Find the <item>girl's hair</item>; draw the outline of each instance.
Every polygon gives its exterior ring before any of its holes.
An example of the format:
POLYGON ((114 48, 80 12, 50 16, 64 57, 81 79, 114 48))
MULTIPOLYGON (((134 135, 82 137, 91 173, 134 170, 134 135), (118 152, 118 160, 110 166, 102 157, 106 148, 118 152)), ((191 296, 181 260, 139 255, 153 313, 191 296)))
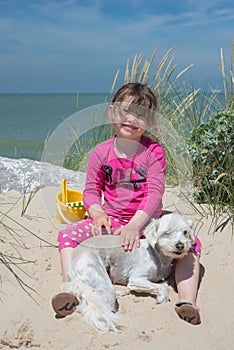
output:
POLYGON ((146 84, 142 84, 138 82, 134 82, 132 83, 128 83, 122 86, 115 94, 112 100, 112 103, 116 108, 121 107, 121 104, 129 99, 130 99, 128 107, 129 111, 137 115, 144 115, 148 120, 151 126, 156 126, 156 112, 158 108, 158 103, 157 98, 153 92, 146 84))
POLYGON ((122 86, 115 94, 112 100, 112 103, 117 102, 123 102, 127 98, 132 96, 131 103, 143 106, 156 111, 158 107, 158 103, 157 99, 155 95, 152 91, 146 84, 143 84, 136 82, 132 83, 129 83, 122 86))

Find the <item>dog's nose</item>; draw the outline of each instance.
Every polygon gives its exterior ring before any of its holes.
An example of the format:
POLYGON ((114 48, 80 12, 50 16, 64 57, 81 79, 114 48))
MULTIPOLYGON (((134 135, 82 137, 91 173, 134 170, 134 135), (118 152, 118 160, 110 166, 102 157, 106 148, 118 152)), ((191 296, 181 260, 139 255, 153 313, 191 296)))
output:
POLYGON ((182 242, 178 242, 176 245, 176 248, 179 250, 183 250, 184 248, 184 244, 182 242))

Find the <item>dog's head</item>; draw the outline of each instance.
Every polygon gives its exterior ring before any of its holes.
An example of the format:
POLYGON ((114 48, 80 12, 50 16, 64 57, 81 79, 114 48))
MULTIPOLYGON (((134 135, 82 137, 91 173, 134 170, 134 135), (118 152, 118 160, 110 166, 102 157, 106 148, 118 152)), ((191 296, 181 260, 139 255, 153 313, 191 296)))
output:
POLYGON ((195 242, 192 227, 191 221, 186 219, 181 215, 174 213, 165 215, 158 220, 152 221, 152 223, 148 226, 144 232, 145 237, 147 238, 151 246, 155 247, 155 244, 164 255, 168 256, 174 259, 182 258, 186 255, 191 247, 195 242))

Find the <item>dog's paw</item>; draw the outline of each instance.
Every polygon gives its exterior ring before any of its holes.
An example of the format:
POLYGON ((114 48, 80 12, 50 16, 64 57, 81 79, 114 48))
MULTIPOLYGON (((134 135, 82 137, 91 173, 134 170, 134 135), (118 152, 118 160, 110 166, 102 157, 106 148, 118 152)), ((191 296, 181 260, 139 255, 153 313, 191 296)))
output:
POLYGON ((169 296, 168 287, 166 283, 162 283, 158 289, 157 296, 157 303, 165 303, 169 301, 169 296))
POLYGON ((159 304, 163 303, 167 303, 169 301, 168 296, 169 295, 165 295, 161 294, 162 295, 157 295, 157 303, 159 304))

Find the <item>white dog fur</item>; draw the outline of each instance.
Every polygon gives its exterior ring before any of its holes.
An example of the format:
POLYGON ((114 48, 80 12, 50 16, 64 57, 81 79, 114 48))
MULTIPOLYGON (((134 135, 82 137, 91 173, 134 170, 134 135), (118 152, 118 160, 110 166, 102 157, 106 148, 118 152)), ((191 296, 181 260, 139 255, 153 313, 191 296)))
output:
POLYGON ((87 323, 91 326, 101 331, 118 331, 119 318, 116 313, 117 309, 117 303, 116 292, 113 284, 126 285, 130 291, 134 291, 138 293, 146 293, 155 294, 157 299, 157 303, 168 302, 168 284, 165 280, 170 274, 172 260, 184 257, 188 252, 194 242, 194 238, 191 226, 191 222, 179 214, 173 213, 164 216, 158 220, 153 220, 146 228, 144 232, 146 239, 141 239, 140 248, 134 247, 132 251, 125 251, 121 245, 119 236, 110 235, 96 236, 88 239, 73 250, 68 269, 69 282, 63 283, 62 290, 65 292, 73 293, 79 301, 78 311, 82 313, 87 323))

